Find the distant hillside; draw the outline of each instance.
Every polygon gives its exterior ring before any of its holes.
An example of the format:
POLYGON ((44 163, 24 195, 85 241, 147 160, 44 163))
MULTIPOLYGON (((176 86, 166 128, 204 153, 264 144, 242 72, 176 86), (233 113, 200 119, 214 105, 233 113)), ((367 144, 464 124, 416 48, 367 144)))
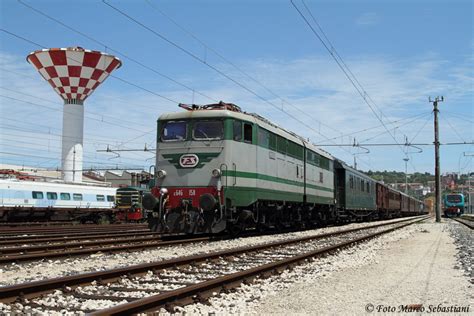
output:
MULTIPOLYGON (((389 171, 374 171, 368 170, 367 174, 377 180, 382 181, 382 180, 386 183, 405 183, 405 172, 389 171)), ((409 174, 408 181, 410 183, 421 183, 426 185, 428 181, 435 181, 435 176, 427 172, 425 173, 419 173, 417 172, 413 174, 409 174)))

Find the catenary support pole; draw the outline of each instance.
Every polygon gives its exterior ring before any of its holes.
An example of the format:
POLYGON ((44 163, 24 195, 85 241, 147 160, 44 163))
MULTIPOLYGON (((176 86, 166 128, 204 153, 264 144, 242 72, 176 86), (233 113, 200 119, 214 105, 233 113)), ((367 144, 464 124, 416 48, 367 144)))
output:
POLYGON ((433 100, 429 99, 429 103, 433 103, 434 110, 433 108, 434 114, 434 127, 435 139, 434 143, 435 147, 435 195, 436 199, 435 200, 435 204, 436 222, 441 222, 441 194, 440 171, 440 165, 439 144, 440 146, 439 139, 439 135, 438 112, 439 114, 438 106, 438 102, 443 102, 444 100, 443 96, 437 97, 433 100))

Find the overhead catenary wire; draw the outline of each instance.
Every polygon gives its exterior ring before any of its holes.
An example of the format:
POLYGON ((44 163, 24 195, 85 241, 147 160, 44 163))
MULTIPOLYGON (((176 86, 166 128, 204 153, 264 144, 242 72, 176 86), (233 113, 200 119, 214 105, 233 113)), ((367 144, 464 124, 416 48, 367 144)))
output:
MULTIPOLYGON (((401 124, 390 129, 395 131, 396 130, 403 126, 410 124, 422 118, 421 116, 416 116, 416 117, 410 120, 410 121, 403 124, 401 124)), ((374 139, 379 137, 380 136, 388 133, 387 130, 376 135, 365 139, 360 142, 366 142, 374 139)), ((428 119, 425 122, 424 127, 428 121, 431 117, 431 115, 428 115, 428 119)))
MULTIPOLYGON (((331 130, 339 133, 340 131, 326 124, 315 118, 309 113, 304 111, 298 107, 286 100, 263 84, 258 80, 254 77, 250 75, 239 67, 234 63, 227 58, 221 53, 216 50, 208 45, 194 34, 182 26, 175 20, 161 10, 150 1, 149 0, 145 0, 149 5, 151 7, 165 17, 185 33, 190 36, 202 45, 205 49, 210 51, 242 74, 246 77, 251 80, 257 84, 270 94, 276 98, 280 99, 282 103, 286 104, 291 106, 299 112, 331 130)), ((324 140, 328 140, 327 138, 324 140)))
POLYGON ((433 112, 431 110, 430 115, 427 119, 423 125, 412 138, 410 141, 411 144, 418 136, 428 123, 429 122, 432 120, 432 116, 433 112))
MULTIPOLYGON (((67 110, 65 109, 61 109, 55 108, 40 104, 8 96, 2 95, 0 93, 0 97, 1 97, 27 104, 40 107, 45 108, 52 111, 57 111, 62 112, 67 110)), ((107 124, 119 127, 136 131, 141 132, 145 132, 142 130, 140 130, 132 127, 110 122, 92 117, 86 117, 89 119, 101 122, 107 124)), ((71 115, 80 117, 78 116, 80 115, 75 115, 70 113, 71 115)))
MULTIPOLYGON (((373 147, 394 146, 398 146, 401 144, 397 143, 360 143, 362 144, 356 143, 352 143, 348 144, 321 144, 317 146, 326 147, 334 146, 355 147, 363 147, 368 146, 373 147)), ((446 146, 467 145, 473 145, 474 143, 474 139, 473 141, 459 142, 452 142, 440 143, 440 146, 446 146)), ((411 143, 407 142, 407 143, 403 145, 410 146, 434 146, 434 144, 432 143, 411 143)))
POLYGON ((444 118, 447 123, 458 137, 463 141, 465 142, 466 141, 462 135, 458 132, 456 128, 452 125, 451 124, 448 118, 445 116, 444 118))
MULTIPOLYGON (((36 96, 20 91, 1 86, 0 85, 0 89, 6 90, 12 92, 25 96, 33 98, 37 100, 39 100, 47 102, 53 104, 58 104, 57 102, 47 99, 36 96)), ((138 124, 138 122, 126 120, 122 119, 124 118, 119 118, 106 114, 95 112, 88 110, 87 109, 87 113, 90 114, 96 115, 102 117, 106 117, 121 121, 122 122, 130 123, 134 125, 138 124)))
MULTIPOLYGON (((179 102, 170 98, 142 87, 138 85, 110 73, 109 77, 111 77, 122 82, 135 87, 161 98, 173 103, 174 104, 178 104, 179 102)), ((31 44, 35 45, 44 49, 46 49, 46 47, 40 44, 13 33, 2 28, 0 28, 0 31, 2 31, 17 38, 25 41, 31 44)), ((68 57, 70 59, 76 62, 80 63, 79 61, 72 59, 68 57)))
POLYGON ((374 107, 378 108, 366 91, 357 79, 355 80, 352 78, 353 74, 350 70, 345 63, 341 62, 340 58, 338 59, 339 54, 334 53, 335 50, 333 45, 331 45, 332 50, 328 45, 318 33, 298 7, 296 5, 293 0, 290 0, 293 6, 311 30, 313 34, 317 37, 342 71, 346 77, 362 98, 376 118, 381 123, 398 146, 402 152, 405 156, 407 155, 392 133, 388 129, 385 123, 379 115, 375 110, 374 107), (372 100, 374 104, 372 106, 368 100, 372 100))
MULTIPOLYGON (((419 114, 401 119, 392 121, 389 123, 390 125, 402 122, 407 120, 411 120, 410 121, 396 126, 395 127, 391 127, 391 129, 396 129, 402 126, 410 124, 417 120, 421 117, 425 116, 431 112, 424 112, 419 114)), ((336 137, 331 138, 330 140, 334 140, 339 139, 361 133, 371 130, 376 129, 383 127, 382 125, 378 125, 371 127, 367 128, 353 132, 336 137)), ((386 130, 385 132, 376 135, 374 138, 386 133, 386 130)), ((315 145, 319 145, 318 141, 315 145)))
MULTIPOLYGON (((34 123, 35 127, 42 127, 50 129, 50 130, 46 131, 41 131, 25 128, 17 125, 16 123, 15 125, 2 122, 3 125, 8 127, 9 130, 14 130, 31 134, 39 135, 37 134, 49 135, 57 137, 71 138, 75 138, 75 137, 63 135, 58 133, 54 133, 50 131, 51 130, 56 130, 61 131, 60 128, 49 127, 45 125, 35 124, 34 123)), ((84 143, 105 144, 110 144, 111 140, 117 143, 122 143, 123 140, 116 139, 108 137, 106 138, 98 138, 88 137, 84 139, 84 143)), ((21 121, 10 118, 4 121, 8 121, 23 122, 21 121)), ((90 135, 97 136, 92 134, 88 133, 85 135, 90 135)), ((8 136, 13 134, 7 134, 1 133, 8 136)), ((17 136, 16 134, 12 136, 17 136)))
POLYGON ((471 119, 466 118, 466 115, 464 115, 448 111, 444 110, 443 113, 443 114, 453 116, 460 120, 461 120, 472 123, 474 124, 474 120, 469 120, 471 119))
MULTIPOLYGON (((120 9, 112 5, 106 1, 102 0, 103 3, 125 17, 161 39, 182 52, 211 69, 259 99, 275 108, 279 111, 298 122, 310 130, 326 138, 327 137, 314 128, 298 118, 294 115, 283 109, 272 102, 263 97, 259 94, 245 85, 230 76, 218 68, 210 64, 205 60, 171 40, 162 34, 149 27, 120 9)), ((350 154, 353 154, 349 151, 342 149, 350 154)))
POLYGON ((28 4, 21 0, 17 0, 20 4, 47 18, 80 35, 88 39, 93 42, 106 48, 111 51, 112 51, 128 60, 129 60, 154 73, 184 88, 189 90, 194 93, 198 94, 214 102, 218 102, 218 100, 203 93, 165 74, 133 58, 118 50, 113 48, 107 44, 94 38, 93 37, 70 26, 63 22, 28 4))
MULTIPOLYGON (((11 134, 7 133, 2 133, 3 135, 22 139, 31 139, 31 134, 33 134, 37 136, 38 134, 42 134, 49 137, 56 137, 59 139, 61 139, 65 137, 64 135, 48 132, 50 133, 40 133, 30 130, 20 129, 15 126, 8 126, 8 124, 4 124, 9 128, 7 129, 16 130, 24 133, 28 133, 28 136, 24 136, 11 134)), ((93 146, 97 144, 110 145, 110 142, 97 142, 87 141, 83 143, 86 145, 91 144, 89 145, 93 146)), ((129 148, 122 145, 122 144, 119 143, 115 145, 119 147, 119 148, 128 149, 130 149, 129 148)), ((137 160, 137 158, 123 157, 120 159, 137 160)), ((137 156, 141 159, 143 159, 143 157, 136 154, 132 155, 137 156)), ((9 140, 1 139, 0 142, 4 142, 9 140)), ((19 141, 15 139, 14 141, 17 142, 25 142, 23 141, 19 141)), ((57 143, 61 142, 57 139, 57 143)), ((94 154, 98 151, 94 150, 94 154)), ((86 148, 88 147, 84 147, 84 149, 86 148)))

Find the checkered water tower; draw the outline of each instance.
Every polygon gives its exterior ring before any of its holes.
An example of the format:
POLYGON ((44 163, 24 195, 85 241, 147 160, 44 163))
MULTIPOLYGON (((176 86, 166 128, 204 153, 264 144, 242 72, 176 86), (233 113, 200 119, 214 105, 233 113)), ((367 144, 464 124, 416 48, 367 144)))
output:
POLYGON ((35 66, 41 75, 53 88, 64 101, 62 140, 62 174, 65 182, 82 182, 83 150, 84 102, 93 92, 113 71, 121 66, 121 61, 116 57, 97 51, 86 50, 80 47, 72 47, 70 48, 55 48, 39 50, 31 53, 27 56, 28 62, 35 66))

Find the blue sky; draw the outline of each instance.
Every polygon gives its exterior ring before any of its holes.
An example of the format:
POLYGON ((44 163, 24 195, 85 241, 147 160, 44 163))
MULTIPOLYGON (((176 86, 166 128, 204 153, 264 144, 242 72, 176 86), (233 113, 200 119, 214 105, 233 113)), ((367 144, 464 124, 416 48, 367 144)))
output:
MULTIPOLYGON (((85 166, 100 167, 114 166, 147 168, 154 163, 153 153, 122 153, 118 155, 96 152, 107 147, 124 149, 131 148, 154 147, 157 117, 164 112, 179 111, 175 103, 158 96, 185 103, 208 103, 220 100, 236 103, 249 112, 255 112, 319 144, 358 142, 362 143, 395 143, 384 128, 289 1, 125 1, 107 0, 111 4, 182 47, 257 94, 260 98, 128 19, 101 1, 30 1, 24 2, 94 39, 88 39, 37 13, 16 1, 1 1, 0 64, 0 103, 1 117, 0 162, 45 167, 60 167, 62 101, 25 59, 26 55, 39 47, 6 33, 10 32, 46 47, 63 47, 76 46, 109 52, 122 59, 124 65, 113 74, 133 84, 127 84, 117 78, 109 78, 85 103, 85 166), (282 104, 285 111, 298 119, 293 119, 272 106, 282 104), (240 70, 257 80, 259 84, 246 77, 240 70), (157 72, 166 75, 180 84, 160 76, 157 72), (128 58, 138 61, 148 68, 140 66, 128 58), (225 60, 212 52, 217 51, 225 60), (368 128, 365 132, 352 134, 368 128)), ((345 62, 378 108, 377 112, 398 142, 404 144, 405 138, 418 143, 433 143, 432 108, 427 96, 444 95, 446 101, 440 104, 441 142, 472 142, 474 137, 473 92, 473 1, 416 1, 309 1, 305 3, 345 62)), ((370 147, 370 154, 359 148, 324 147, 327 151, 351 164, 355 153, 361 170, 405 170, 404 151, 409 157, 408 172, 434 172, 433 147, 425 146, 422 153, 415 154, 416 148, 395 147, 370 147)), ((473 159, 474 145, 442 146, 441 153, 442 172, 474 171, 473 159)), ((295 4, 310 19, 302 1, 294 0, 295 4)))

